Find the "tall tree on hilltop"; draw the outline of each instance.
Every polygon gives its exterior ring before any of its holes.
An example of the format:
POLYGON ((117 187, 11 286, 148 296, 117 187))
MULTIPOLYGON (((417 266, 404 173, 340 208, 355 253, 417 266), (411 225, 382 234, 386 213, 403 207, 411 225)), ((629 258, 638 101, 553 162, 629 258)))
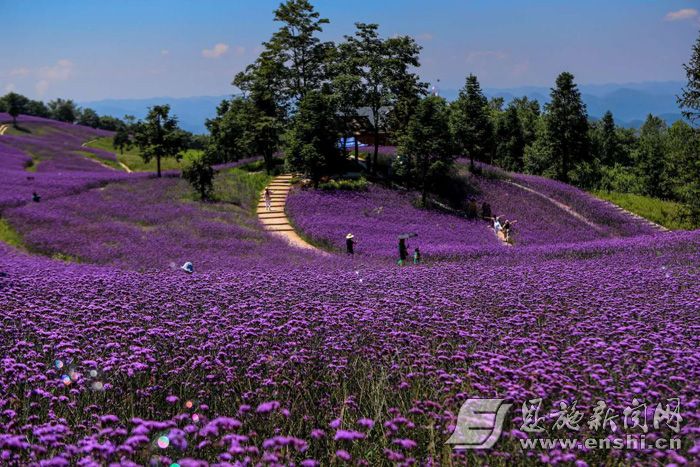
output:
POLYGON ((425 206, 428 191, 442 181, 451 168, 454 161, 452 139, 449 121, 449 108, 444 98, 436 96, 429 96, 421 100, 402 137, 397 152, 398 156, 395 162, 396 174, 421 190, 421 201, 425 206))
POLYGON ((683 65, 688 81, 687 85, 683 90, 681 95, 677 98, 679 106, 681 107, 684 116, 692 122, 700 121, 700 33, 692 49, 692 55, 689 63, 683 65))
POLYGON ((8 114, 12 117, 13 121, 13 126, 17 127, 17 117, 25 111, 25 107, 29 100, 25 97, 19 94, 11 92, 2 97, 4 106, 8 114))
POLYGON ((519 172, 523 170, 524 161, 523 163, 525 145, 525 141, 521 124, 516 106, 509 105, 499 119, 496 128, 496 160, 499 166, 507 170, 519 172))
POLYGON ((571 73, 563 72, 556 78, 556 85, 551 92, 551 101, 546 106, 546 114, 545 118, 547 135, 553 158, 557 164, 557 178, 566 183, 569 179, 569 171, 578 163, 589 159, 589 149, 588 124, 585 104, 582 101, 580 92, 574 82, 574 77, 571 73))
POLYGON ((329 23, 328 19, 321 17, 308 0, 288 0, 275 10, 274 15, 275 20, 283 23, 279 30, 275 32, 269 42, 263 44, 281 66, 282 73, 280 76, 285 83, 285 89, 288 97, 294 102, 299 102, 309 90, 318 89, 326 77, 326 65, 325 56, 330 44, 321 42, 316 34, 323 31, 322 26, 329 23))
POLYGON ((474 170, 474 159, 485 161, 492 157, 494 144, 493 126, 490 116, 490 109, 488 101, 482 92, 477 77, 471 74, 467 77, 465 87, 460 90, 458 98, 452 103, 451 124, 457 149, 461 153, 469 156, 471 169, 474 170))
POLYGON ((187 134, 177 126, 177 118, 169 115, 170 108, 168 104, 150 107, 145 121, 136 123, 133 129, 135 143, 140 150, 142 158, 147 163, 155 157, 157 164, 157 176, 161 178, 161 158, 172 157, 179 161, 182 156, 182 152, 186 150, 188 141, 187 134))
POLYGON ((403 117, 410 116, 408 109, 401 105, 406 98, 410 102, 411 92, 419 87, 417 76, 409 71, 410 67, 420 67, 418 56, 421 48, 412 38, 404 36, 395 37, 390 39, 383 39, 379 36, 377 24, 356 23, 356 33, 352 36, 345 36, 346 43, 340 46, 348 50, 347 56, 353 58, 347 62, 348 73, 359 77, 361 83, 362 105, 369 108, 374 139, 374 149, 372 159, 367 161, 370 170, 376 166, 378 158, 379 135, 382 129, 386 129, 390 113, 385 109, 392 106, 403 117))

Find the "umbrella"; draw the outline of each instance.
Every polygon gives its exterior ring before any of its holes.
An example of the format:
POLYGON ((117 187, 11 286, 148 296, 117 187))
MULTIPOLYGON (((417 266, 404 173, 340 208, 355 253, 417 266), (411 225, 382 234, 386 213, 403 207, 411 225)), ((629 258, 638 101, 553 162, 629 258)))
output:
POLYGON ((419 235, 415 233, 405 233, 398 236, 399 239, 407 239, 411 238, 416 237, 419 235))

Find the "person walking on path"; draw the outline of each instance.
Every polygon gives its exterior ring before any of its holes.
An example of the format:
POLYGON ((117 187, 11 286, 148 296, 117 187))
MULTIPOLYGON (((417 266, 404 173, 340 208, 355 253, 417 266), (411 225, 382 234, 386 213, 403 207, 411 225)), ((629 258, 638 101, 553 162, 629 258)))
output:
POLYGON ((346 236, 346 250, 348 255, 350 255, 354 256, 354 246, 356 242, 354 239, 354 235, 352 233, 348 233, 346 236))
POLYGON ((407 248, 406 241, 404 238, 400 238, 399 241, 399 263, 398 261, 399 266, 403 266, 408 256, 408 252, 407 248))
POLYGON ((267 211, 271 211, 271 199, 272 191, 268 188, 266 187, 264 191, 265 205, 267 211))

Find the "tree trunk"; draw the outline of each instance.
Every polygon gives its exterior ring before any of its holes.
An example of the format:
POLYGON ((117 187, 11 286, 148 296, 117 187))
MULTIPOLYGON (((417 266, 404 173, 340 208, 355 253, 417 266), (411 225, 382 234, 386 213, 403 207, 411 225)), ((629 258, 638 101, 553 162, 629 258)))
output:
POLYGON ((355 135, 354 140, 354 148, 355 162, 358 163, 359 163, 359 146, 358 142, 357 135, 355 135))
POLYGON ((161 174, 161 159, 160 155, 158 155, 156 156, 157 164, 157 176, 159 179, 162 175, 161 174))
POLYGON ((375 127, 374 136, 374 148, 373 161, 373 165, 375 172, 378 164, 378 152, 379 142, 378 138, 379 134, 379 130, 378 127, 375 127))

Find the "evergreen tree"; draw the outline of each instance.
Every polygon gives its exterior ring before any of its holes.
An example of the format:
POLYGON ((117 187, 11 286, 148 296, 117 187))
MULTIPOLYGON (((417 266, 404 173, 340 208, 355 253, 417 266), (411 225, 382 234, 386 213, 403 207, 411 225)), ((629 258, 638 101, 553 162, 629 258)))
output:
POLYGON ((636 155, 636 169, 638 176, 642 183, 643 194, 655 197, 666 197, 668 194, 664 188, 665 168, 666 166, 664 158, 665 153, 664 142, 664 135, 666 128, 666 124, 661 119, 650 114, 641 128, 640 133, 638 149, 636 155))
POLYGON ((532 144, 535 140, 538 122, 540 118, 541 114, 539 102, 536 100, 531 100, 524 96, 524 97, 513 99, 510 104, 516 108, 518 113, 518 117, 522 126, 524 140, 526 145, 532 144))
POLYGON ((582 102, 581 95, 574 81, 574 76, 567 72, 563 72, 556 78, 556 85, 551 94, 551 101, 546 107, 546 124, 547 136, 554 160, 556 164, 556 178, 563 181, 567 182, 570 176, 569 172, 579 163, 589 160, 589 151, 590 143, 588 135, 588 124, 585 104, 582 102))
POLYGON ((425 205, 428 191, 444 180, 452 166, 454 161, 452 138, 449 121, 449 109, 445 100, 437 96, 430 96, 421 100, 402 137, 397 151, 398 157, 396 161, 398 175, 402 176, 412 185, 416 186, 420 189, 423 206, 425 205))
POLYGON ((518 114, 517 108, 513 105, 509 105, 504 113, 498 120, 496 131, 496 161, 499 166, 507 170, 519 172, 523 170, 525 143, 522 127, 518 114))
POLYGON ((692 49, 692 55, 689 63, 683 65, 688 81, 687 85, 683 90, 681 96, 678 97, 678 103, 683 111, 683 115, 692 122, 700 121, 700 33, 692 49))
POLYGON ((612 113, 608 110, 596 127, 599 143, 599 159, 602 164, 608 166, 613 166, 615 163, 622 162, 621 147, 612 113))
POLYGON ((458 97, 451 105, 451 125, 457 150, 462 154, 469 156, 471 169, 474 170, 474 160, 488 161, 492 158, 494 143, 493 127, 490 117, 490 110, 487 99, 482 92, 476 76, 470 74, 467 78, 465 86, 460 92, 458 97))

